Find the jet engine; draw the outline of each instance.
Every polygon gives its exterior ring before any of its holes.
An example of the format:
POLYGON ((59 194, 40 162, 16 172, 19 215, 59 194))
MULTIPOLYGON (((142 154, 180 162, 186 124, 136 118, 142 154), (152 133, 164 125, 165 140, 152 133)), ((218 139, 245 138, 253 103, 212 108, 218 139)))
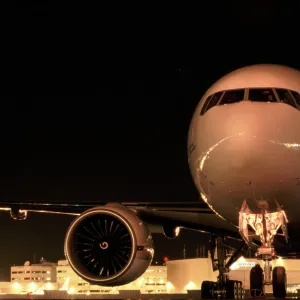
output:
POLYGON ((26 220, 27 216, 27 212, 26 210, 22 210, 17 208, 12 208, 10 211, 10 215, 13 220, 26 220))
POLYGON ((65 255, 74 272, 84 279, 92 284, 107 286, 123 285, 133 281, 142 275, 151 263, 154 253, 152 235, 148 228, 136 215, 133 211, 118 203, 111 203, 106 205, 88 210, 77 217, 71 224, 67 231, 64 246, 65 255))

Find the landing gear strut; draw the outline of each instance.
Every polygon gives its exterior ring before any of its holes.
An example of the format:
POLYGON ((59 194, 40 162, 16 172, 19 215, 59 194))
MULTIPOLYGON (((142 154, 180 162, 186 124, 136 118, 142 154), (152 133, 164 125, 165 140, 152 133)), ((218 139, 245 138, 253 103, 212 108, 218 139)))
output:
POLYGON ((261 212, 260 214, 256 214, 252 213, 245 199, 243 203, 239 216, 239 227, 240 233, 246 243, 249 243, 248 225, 255 231, 255 235, 259 236, 261 241, 262 246, 257 250, 256 255, 257 259, 264 261, 264 271, 262 271, 261 267, 258 265, 252 268, 250 275, 250 292, 253 297, 264 295, 264 285, 273 285, 273 293, 274 297, 285 297, 287 292, 286 291, 287 287, 286 272, 284 267, 275 267, 272 272, 271 260, 278 258, 273 246, 274 238, 279 228, 281 228, 287 242, 288 241, 287 222, 285 214, 277 202, 277 212, 272 213, 267 211, 268 207, 268 202, 265 200, 258 200, 257 205, 261 212))
POLYGON ((243 286, 241 281, 230 280, 229 275, 229 267, 249 248, 244 241, 241 246, 230 255, 229 254, 230 250, 232 253, 232 248, 224 242, 227 240, 223 237, 214 236, 213 234, 210 241, 210 253, 212 261, 212 266, 214 271, 219 271, 219 275, 217 279, 217 282, 205 281, 202 283, 201 292, 201 299, 221 298, 219 297, 230 299, 244 299, 244 291, 243 286))

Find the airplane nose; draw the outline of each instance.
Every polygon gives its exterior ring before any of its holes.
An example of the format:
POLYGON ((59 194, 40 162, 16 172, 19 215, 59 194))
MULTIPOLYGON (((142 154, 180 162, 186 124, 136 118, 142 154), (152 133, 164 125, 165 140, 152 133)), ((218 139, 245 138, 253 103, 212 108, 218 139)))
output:
POLYGON ((224 109, 224 113, 226 109, 227 110, 224 116, 224 129, 227 136, 233 136, 244 135, 250 137, 258 136, 270 139, 277 139, 278 135, 278 119, 276 113, 274 113, 274 103, 253 103, 245 101, 241 103, 236 106, 232 106, 224 109))
POLYGON ((300 124, 299 111, 291 109, 287 106, 280 107, 282 103, 274 104, 279 106, 255 105, 248 105, 241 105, 219 110, 219 118, 215 117, 210 130, 206 126, 210 139, 209 143, 202 144, 201 154, 197 162, 198 179, 201 187, 200 191, 204 191, 208 203, 218 212, 222 212, 231 220, 235 219, 244 199, 266 199, 270 205, 269 209, 276 210, 276 202, 281 203, 282 199, 289 198, 292 204, 300 201, 300 196, 296 178, 300 178, 300 124), (230 201, 220 201, 220 199, 230 199, 230 201))
POLYGON ((221 106, 209 115, 208 124, 212 124, 209 128, 207 125, 209 140, 203 155, 199 161, 200 169, 214 182, 219 182, 227 180, 234 177, 239 182, 252 180, 256 179, 261 181, 268 179, 279 180, 285 176, 289 176, 290 178, 300 176, 299 171, 295 172, 295 165, 300 171, 300 124, 299 111, 285 104, 277 103, 255 103, 247 101, 232 105, 221 106))

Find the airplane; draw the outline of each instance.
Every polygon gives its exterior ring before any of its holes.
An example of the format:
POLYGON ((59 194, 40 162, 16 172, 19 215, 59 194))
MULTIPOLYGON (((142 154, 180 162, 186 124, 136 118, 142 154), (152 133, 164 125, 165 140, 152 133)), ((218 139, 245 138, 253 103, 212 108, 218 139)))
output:
POLYGON ((154 253, 154 247, 151 233, 160 232, 172 239, 178 236, 181 228, 196 230, 211 234, 210 251, 213 270, 220 272, 216 282, 204 281, 201 287, 201 295, 203 299, 218 297, 240 299, 244 298, 244 289, 241 281, 230 280, 230 266, 251 247, 255 249, 257 258, 264 261, 264 270, 258 265, 252 268, 250 275, 251 296, 263 295, 265 285, 272 285, 274 297, 285 297, 287 293, 287 280, 285 268, 280 266, 272 268, 271 262, 279 256, 286 257, 300 252, 300 209, 297 205, 300 201, 300 71, 286 66, 267 64, 260 64, 240 68, 222 77, 211 86, 202 97, 192 117, 188 135, 187 155, 192 177, 203 201, 174 203, 170 202, 154 203, 119 203, 103 202, 95 203, 29 202, 1 201, 1 210, 8 211, 14 220, 26 220, 28 213, 45 213, 73 215, 74 219, 66 232, 64 247, 65 256, 75 273, 91 284, 106 286, 115 286, 129 283, 143 274, 151 263, 154 253), (233 251, 231 241, 238 244, 233 251))

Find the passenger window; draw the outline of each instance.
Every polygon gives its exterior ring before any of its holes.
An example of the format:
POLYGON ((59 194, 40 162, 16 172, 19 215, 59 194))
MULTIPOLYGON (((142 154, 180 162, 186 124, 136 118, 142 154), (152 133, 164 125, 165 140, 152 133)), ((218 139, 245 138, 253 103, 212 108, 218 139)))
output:
POLYGON ((203 115, 205 113, 206 109, 207 106, 212 96, 211 94, 206 100, 204 104, 200 113, 200 115, 203 115))
POLYGON ((294 91, 291 91, 292 94, 295 100, 300 107, 300 94, 294 91))
POLYGON ((212 97, 206 108, 205 112, 206 112, 213 107, 217 105, 220 98, 223 92, 219 92, 213 95, 212 96, 212 97))
POLYGON ((276 89, 276 91, 280 100, 280 102, 282 102, 292 106, 296 108, 297 108, 296 104, 295 104, 293 99, 291 95, 288 90, 282 89, 276 89))
POLYGON ((250 101, 267 102, 277 102, 277 101, 274 94, 272 89, 268 88, 264 89, 250 89, 249 92, 249 99, 250 101))
POLYGON ((220 105, 227 104, 236 103, 242 101, 244 98, 244 89, 240 89, 236 90, 230 90, 226 91, 221 100, 220 105))

